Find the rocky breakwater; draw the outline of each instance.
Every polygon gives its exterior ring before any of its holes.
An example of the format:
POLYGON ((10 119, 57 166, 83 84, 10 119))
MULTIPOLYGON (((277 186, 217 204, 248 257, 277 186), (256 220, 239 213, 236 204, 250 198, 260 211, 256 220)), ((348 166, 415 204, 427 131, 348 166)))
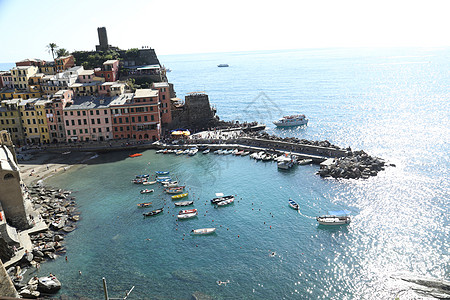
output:
POLYGON ((348 156, 334 159, 333 163, 325 164, 321 164, 321 167, 318 173, 321 177, 328 177, 350 179, 360 179, 358 178, 366 179, 372 176, 376 176, 381 171, 385 170, 385 167, 390 166, 394 166, 396 165, 386 163, 383 159, 371 156, 361 150, 361 151, 348 151, 348 156))
POLYGON ((25 298, 30 298, 39 297, 39 294, 50 294, 56 292, 61 288, 61 284, 55 276, 51 274, 48 276, 31 278, 26 284, 23 279, 29 277, 35 272, 39 270, 40 264, 50 259, 55 259, 60 256, 64 256, 66 251, 64 240, 66 234, 72 231, 76 228, 76 223, 80 217, 76 210, 76 202, 70 191, 48 188, 37 185, 28 189, 28 193, 34 207, 34 214, 30 214, 30 217, 34 223, 45 222, 48 226, 47 230, 29 235, 33 246, 31 251, 26 250, 22 258, 15 267, 8 268, 8 273, 16 288, 20 295, 25 298))

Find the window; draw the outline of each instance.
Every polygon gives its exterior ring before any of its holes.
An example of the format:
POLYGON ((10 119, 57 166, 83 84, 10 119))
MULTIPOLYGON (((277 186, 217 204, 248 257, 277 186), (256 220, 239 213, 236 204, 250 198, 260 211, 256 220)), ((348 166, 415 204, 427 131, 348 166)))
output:
POLYGON ((106 131, 109 132, 110 131, 109 127, 106 127, 106 131))
POLYGON ((107 114, 107 110, 104 110, 104 114, 107 114))
POLYGON ((100 113, 100 111, 98 110, 96 110, 96 115, 99 115, 100 113))
POLYGON ((122 123, 122 118, 120 116, 118 119, 119 124, 120 123, 122 123))
POLYGON ((73 116, 73 111, 70 111, 70 115, 73 116))
POLYGON ((87 125, 87 119, 83 119, 83 124, 86 125, 87 125))
POLYGON ((91 109, 90 114, 91 115, 93 115, 93 111, 91 109))
POLYGON ((98 128, 98 132, 101 133, 102 132, 102 128, 98 128))
POLYGON ((144 117, 144 121, 148 121, 148 118, 146 114, 144 117))
POLYGON ((96 133, 96 128, 92 128, 92 132, 95 133, 96 133))
POLYGON ((67 135, 70 135, 70 130, 67 130, 67 135))
POLYGON ((81 114, 81 112, 79 111, 77 111, 77 116, 80 116, 81 114))
POLYGON ((83 130, 81 129, 79 129, 79 133, 82 134, 83 132, 83 130))
POLYGON ((101 124, 100 118, 97 118, 97 124, 101 124))
POLYGON ((154 106, 150 107, 150 111, 153 111, 153 107, 154 106))
POLYGON ((73 120, 71 120, 72 126, 75 126, 75 121, 73 120))
POLYGON ((109 123, 109 119, 107 118, 105 118, 105 123, 108 124, 109 123))
POLYGON ((143 121, 141 120, 141 116, 138 116, 138 122, 139 122, 143 121))
POLYGON ((129 118, 127 116, 125 119, 125 123, 129 123, 129 118))
POLYGON ((76 120, 78 121, 78 125, 81 125, 81 119, 76 120))
POLYGON ((91 124, 94 125, 95 123, 95 119, 91 119, 91 124))
POLYGON ((151 115, 151 121, 154 121, 154 115, 151 115))
POLYGON ((88 133, 88 129, 83 130, 86 132, 84 133, 88 133))
POLYGON ((82 112, 83 116, 86 116, 86 111, 84 111, 82 112))
POLYGON ((132 117, 132 123, 135 123, 135 117, 132 117))
POLYGON ((74 129, 73 131, 72 129, 73 135, 76 135, 76 130, 74 129))

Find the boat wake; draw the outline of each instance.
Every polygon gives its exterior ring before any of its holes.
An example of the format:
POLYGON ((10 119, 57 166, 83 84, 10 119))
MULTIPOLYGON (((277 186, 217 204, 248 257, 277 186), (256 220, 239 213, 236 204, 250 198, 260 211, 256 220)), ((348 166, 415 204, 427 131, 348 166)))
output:
POLYGON ((298 213, 304 217, 311 219, 316 219, 316 217, 309 216, 304 214, 299 210, 298 209, 298 213))

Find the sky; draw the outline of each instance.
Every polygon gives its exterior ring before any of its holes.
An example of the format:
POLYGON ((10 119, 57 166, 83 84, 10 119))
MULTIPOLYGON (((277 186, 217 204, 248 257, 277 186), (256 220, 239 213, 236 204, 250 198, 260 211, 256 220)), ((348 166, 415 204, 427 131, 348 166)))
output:
POLYGON ((155 48, 157 55, 195 53, 338 47, 397 47, 408 46, 431 47, 450 46, 449 30, 450 26, 450 0, 279 0, 275 1, 231 0, 224 1, 210 0, 121 0, 89 0, 65 1, 41 0, 0 0, 0 63, 9 63, 28 58, 52 59, 45 46, 53 42, 70 52, 76 50, 94 50, 98 42, 97 27, 106 27, 109 44, 123 49, 147 47, 155 48))

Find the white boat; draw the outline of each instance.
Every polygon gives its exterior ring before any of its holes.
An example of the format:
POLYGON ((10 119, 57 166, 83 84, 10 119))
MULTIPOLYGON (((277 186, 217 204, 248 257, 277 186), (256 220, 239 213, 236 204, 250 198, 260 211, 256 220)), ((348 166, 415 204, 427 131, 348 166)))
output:
POLYGON ((290 199, 289 198, 289 203, 290 207, 291 207, 296 210, 299 210, 299 206, 294 200, 290 199))
POLYGON ((192 213, 182 214, 178 214, 177 217, 179 219, 187 219, 195 217, 198 215, 198 212, 194 212, 192 213))
POLYGON ((197 154, 198 150, 197 148, 193 148, 189 150, 188 155, 191 156, 195 156, 193 155, 197 154))
POLYGON ((343 210, 341 211, 328 211, 329 215, 327 215, 316 217, 316 219, 320 225, 345 225, 350 224, 351 220, 350 216, 346 216, 351 212, 347 210, 343 210))
POLYGON ((200 229, 196 229, 191 231, 192 234, 197 235, 206 235, 214 233, 216 230, 216 228, 202 228, 200 229))
POLYGON ((151 193, 155 191, 152 189, 144 189, 139 192, 142 194, 151 193))
POLYGON ((298 165, 306 165, 311 163, 314 161, 311 159, 302 159, 297 161, 298 165))
POLYGON ((250 152, 246 151, 244 151, 241 155, 241 156, 245 156, 250 154, 250 152))
POLYGON ((235 150, 232 150, 231 154, 236 155, 238 155, 236 154, 240 151, 237 149, 233 149, 235 150))
POLYGON ((146 185, 151 185, 156 183, 158 181, 146 181, 148 182, 144 182, 141 184, 146 185))
POLYGON ((216 204, 219 206, 224 206, 230 204, 234 202, 234 197, 231 197, 229 198, 219 202, 215 203, 216 204))
POLYGON ((202 152, 204 154, 208 154, 210 151, 210 149, 207 149, 202 152))
POLYGON ((188 206, 193 204, 195 202, 191 200, 189 201, 185 201, 175 202, 174 205, 177 206, 188 206))
POLYGON ((187 149, 183 151, 182 154, 189 154, 190 150, 188 149, 187 149))
POLYGON ((183 150, 179 150, 175 152, 176 155, 180 155, 183 154, 183 150))
POLYGON ((291 160, 290 159, 288 160, 285 159, 285 160, 278 161, 277 165, 278 169, 282 169, 286 170, 292 168, 294 164, 295 163, 291 160))
POLYGON ((178 181, 168 181, 166 182, 162 182, 163 186, 166 187, 177 187, 178 185, 178 181))
POLYGON ((229 67, 229 65, 227 64, 219 64, 216 66, 221 67, 229 67))
POLYGON ((305 125, 308 123, 308 119, 306 119, 305 115, 301 114, 303 115, 297 115, 285 116, 277 121, 273 122, 276 126, 280 127, 284 127, 295 126, 305 125))

